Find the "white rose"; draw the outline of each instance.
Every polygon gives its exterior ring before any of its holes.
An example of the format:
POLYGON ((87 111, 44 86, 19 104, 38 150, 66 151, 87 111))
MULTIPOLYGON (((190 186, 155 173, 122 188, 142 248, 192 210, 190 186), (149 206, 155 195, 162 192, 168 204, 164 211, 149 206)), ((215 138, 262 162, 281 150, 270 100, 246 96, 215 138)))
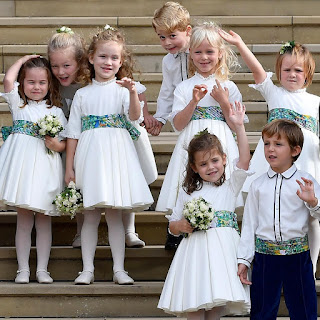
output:
POLYGON ((76 186, 74 181, 70 181, 68 185, 68 188, 75 188, 76 186))
POLYGON ((195 207, 194 203, 190 202, 187 204, 187 207, 189 211, 189 212, 193 212, 195 208, 195 207))
POLYGON ((43 136, 46 135, 46 130, 44 129, 40 129, 39 132, 39 134, 43 136))
POLYGON ((53 119, 52 115, 48 115, 47 117, 46 115, 46 121, 48 122, 52 122, 53 120, 53 119))
POLYGON ((46 131, 49 132, 51 131, 52 127, 51 125, 47 125, 46 127, 46 131))
POLYGON ((57 130, 54 126, 51 130, 52 135, 53 134, 56 134, 57 132, 57 130))
POLYGON ((201 204, 200 202, 200 210, 201 212, 205 212, 208 211, 209 208, 206 204, 202 202, 201 204))

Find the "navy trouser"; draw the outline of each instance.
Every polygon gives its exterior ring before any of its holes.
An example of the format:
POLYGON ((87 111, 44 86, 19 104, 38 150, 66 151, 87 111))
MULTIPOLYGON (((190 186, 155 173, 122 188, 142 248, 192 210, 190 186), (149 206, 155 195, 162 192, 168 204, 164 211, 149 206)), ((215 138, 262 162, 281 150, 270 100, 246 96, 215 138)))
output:
POLYGON ((256 252, 253 263, 251 293, 251 320, 276 320, 279 306, 282 287, 286 305, 289 311, 290 320, 317 320, 317 297, 313 273, 313 269, 309 250, 298 254, 282 256, 278 255, 269 255, 256 252))

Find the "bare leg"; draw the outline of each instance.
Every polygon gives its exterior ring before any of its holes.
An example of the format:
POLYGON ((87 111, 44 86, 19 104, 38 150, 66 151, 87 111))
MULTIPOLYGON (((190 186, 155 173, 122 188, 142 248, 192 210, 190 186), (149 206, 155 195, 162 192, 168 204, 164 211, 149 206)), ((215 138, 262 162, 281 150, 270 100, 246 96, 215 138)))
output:
POLYGON ((187 315, 187 320, 205 320, 205 311, 202 309, 194 312, 188 312, 187 315))
POLYGON ((225 311, 225 307, 223 306, 219 307, 214 307, 214 308, 210 310, 205 312, 205 320, 218 320, 224 315, 225 311))

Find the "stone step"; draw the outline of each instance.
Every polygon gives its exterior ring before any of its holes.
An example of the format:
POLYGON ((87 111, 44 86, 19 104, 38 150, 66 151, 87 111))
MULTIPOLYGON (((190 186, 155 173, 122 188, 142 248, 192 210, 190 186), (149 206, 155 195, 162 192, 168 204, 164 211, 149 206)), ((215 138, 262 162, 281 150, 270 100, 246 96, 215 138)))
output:
MULTIPOLYGON (((162 64, 162 59, 166 53, 160 45, 129 45, 128 47, 133 53, 137 63, 138 70, 144 73, 152 72, 153 73, 161 72, 162 64)), ((47 52, 47 45, 2 45, 0 48, 0 57, 3 61, 0 65, 4 67, 2 71, 0 68, 0 72, 4 72, 18 59, 22 56, 32 53, 37 53, 46 56, 47 52)), ((275 67, 276 55, 279 51, 281 47, 281 44, 249 44, 248 46, 266 70, 274 70, 275 67)), ((307 44, 307 46, 312 53, 316 63, 316 72, 320 71, 320 44, 307 44)), ((241 67, 238 71, 245 72, 249 72, 249 70, 240 57, 239 62, 241 67)), ((236 52, 238 51, 234 46, 233 48, 236 52)))
MULTIPOLYGON (((76 32, 78 32, 88 39, 98 26, 103 26, 107 24, 118 27, 124 30, 128 44, 139 44, 143 45, 154 44, 158 44, 158 39, 151 25, 152 16, 127 17, 123 16, 105 17, 64 17, 51 15, 50 17, 44 17, 40 16, 32 17, 0 17, 0 44, 46 44, 48 40, 57 27, 64 25, 71 27, 76 32)), ((281 43, 293 39, 298 42, 305 43, 318 43, 317 31, 319 27, 319 16, 315 16, 313 12, 312 16, 290 15, 280 15, 272 16, 268 15, 254 16, 247 15, 235 16, 210 16, 207 14, 203 16, 192 15, 192 24, 203 21, 214 20, 223 26, 226 30, 232 29, 243 37, 244 41, 249 44, 258 43, 281 43)))
MULTIPOLYGON (((97 282, 88 286, 76 286, 69 282, 56 282, 49 285, 33 283, 26 285, 21 285, 10 282, 0 282, 1 311, 1 316, 6 317, 48 317, 71 318, 75 317, 79 318, 122 317, 166 317, 167 315, 161 310, 157 309, 158 300, 163 286, 163 282, 136 282, 131 286, 120 286, 110 282, 97 282)), ((279 317, 288 317, 288 312, 282 297, 278 314, 279 317)), ((319 300, 320 285, 318 280, 316 286, 319 300)), ((247 319, 241 317, 239 318, 229 317, 229 319, 247 319)))

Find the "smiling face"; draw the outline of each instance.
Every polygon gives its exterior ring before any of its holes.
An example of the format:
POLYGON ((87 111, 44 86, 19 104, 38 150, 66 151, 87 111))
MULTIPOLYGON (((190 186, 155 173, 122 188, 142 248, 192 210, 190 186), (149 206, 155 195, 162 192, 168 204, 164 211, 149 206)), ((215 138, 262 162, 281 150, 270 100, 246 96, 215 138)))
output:
POLYGON ((158 34, 160 41, 161 46, 168 52, 174 54, 179 52, 183 52, 187 50, 189 45, 190 34, 191 30, 191 26, 188 26, 186 31, 184 31, 174 30, 173 32, 169 32, 165 30, 161 30, 157 28, 156 29, 156 33, 158 34))
POLYGON ((295 91, 304 87, 306 78, 306 75, 304 69, 304 65, 302 61, 298 61, 295 56, 293 56, 290 54, 285 54, 285 55, 282 61, 280 72, 280 82, 281 84, 286 90, 291 91, 295 91))
POLYGON ((69 47, 64 49, 59 49, 50 53, 49 57, 50 59, 51 69, 53 74, 58 80, 62 86, 66 87, 70 85, 75 82, 77 75, 78 68, 78 64, 75 59, 75 55, 73 47, 69 47))
POLYGON ((48 80, 48 76, 47 71, 43 68, 27 68, 25 72, 25 77, 23 81, 23 87, 25 95, 28 99, 33 100, 38 102, 44 99, 46 96, 48 92, 49 85, 48 80))
POLYGON ((198 173, 202 180, 213 183, 219 180, 223 174, 225 170, 226 160, 226 155, 224 154, 222 155, 214 148, 210 150, 200 151, 195 152, 194 157, 194 163, 192 166, 193 171, 198 173))
POLYGON ((113 79, 118 72, 122 64, 122 45, 114 41, 101 41, 97 43, 95 52, 89 56, 89 62, 93 65, 95 73, 95 79, 100 82, 105 82, 109 80, 113 79))
POLYGON ((218 63, 221 58, 221 53, 217 47, 213 47, 206 39, 201 42, 201 44, 197 47, 190 49, 190 56, 196 69, 198 73, 205 77, 215 73, 218 63))
POLYGON ((280 173, 284 172, 289 169, 292 165, 294 161, 294 157, 298 155, 301 151, 301 146, 296 146, 291 148, 287 139, 284 135, 280 134, 280 135, 274 134, 276 135, 269 136, 263 135, 265 158, 275 172, 280 173))

